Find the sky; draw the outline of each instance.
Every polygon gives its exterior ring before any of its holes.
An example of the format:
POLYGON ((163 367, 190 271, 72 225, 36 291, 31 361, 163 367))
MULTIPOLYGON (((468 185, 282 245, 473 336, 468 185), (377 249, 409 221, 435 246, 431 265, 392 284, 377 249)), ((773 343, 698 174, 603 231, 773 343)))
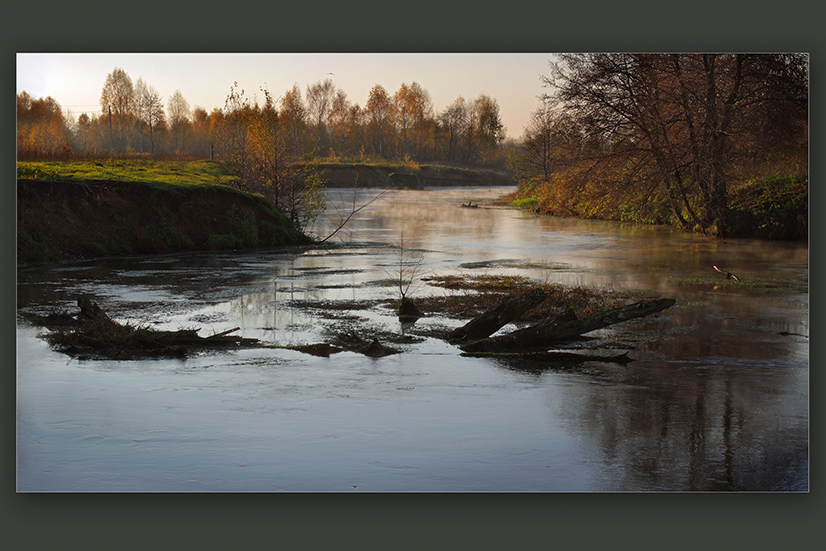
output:
POLYGON ((34 98, 51 97, 75 117, 84 112, 91 114, 100 112, 100 95, 107 76, 117 67, 124 69, 134 82, 141 78, 161 95, 165 105, 175 91, 179 90, 192 108, 201 107, 208 111, 222 107, 235 81, 248 97, 263 103, 262 87, 267 88, 277 99, 297 83, 304 94, 308 85, 330 78, 336 86, 345 92, 350 102, 365 107, 370 89, 379 83, 392 95, 404 83, 418 82, 430 95, 436 115, 460 96, 471 100, 484 93, 498 101, 500 116, 508 137, 519 139, 532 114, 539 106, 538 96, 545 92, 539 77, 548 75, 552 54, 534 53, 474 53, 470 54, 358 53, 253 53, 201 54, 157 53, 149 54, 127 53, 17 53, 17 93, 25 91, 34 98))

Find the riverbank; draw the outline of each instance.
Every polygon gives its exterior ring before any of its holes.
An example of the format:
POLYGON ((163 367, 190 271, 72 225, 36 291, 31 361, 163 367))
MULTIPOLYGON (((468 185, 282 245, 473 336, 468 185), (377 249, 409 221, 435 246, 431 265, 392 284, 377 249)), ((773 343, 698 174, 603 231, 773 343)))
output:
MULTIPOLYGON (((310 242, 308 238, 266 198, 239 190, 239 181, 218 161, 156 161, 145 159, 112 159, 103 161, 31 162, 17 163, 17 262, 24 263, 80 257, 143 254, 158 254, 188 250, 232 250, 277 247, 310 242)), ((503 186, 514 185, 508 174, 503 172, 412 164, 356 164, 325 162, 312 164, 326 186, 332 188, 376 188, 421 189, 425 186, 503 186)))
MULTIPOLYGON (((728 191, 728 216, 726 226, 716 229, 720 237, 799 241, 808 239, 808 172, 796 172, 792 174, 756 176, 739 183, 728 191)), ((681 228, 666 197, 655 194, 645 196, 608 194, 603 191, 567 189, 563 175, 558 180, 521 182, 517 191, 509 197, 512 205, 540 215, 555 216, 666 226, 681 228)))
POLYGON ((314 165, 321 173, 326 186, 332 188, 349 188, 353 187, 366 188, 390 188, 421 189, 427 186, 438 186, 442 187, 461 186, 506 187, 515 185, 512 174, 506 172, 487 169, 471 169, 439 165, 399 164, 360 164, 324 162, 314 165))
POLYGON ((265 198, 220 185, 155 185, 146 182, 95 180, 76 182, 17 179, 17 251, 19 263, 25 263, 69 258, 142 254, 158 254, 190 250, 221 250, 284 246, 309 242, 309 238, 302 234, 287 217, 280 213, 265 198))

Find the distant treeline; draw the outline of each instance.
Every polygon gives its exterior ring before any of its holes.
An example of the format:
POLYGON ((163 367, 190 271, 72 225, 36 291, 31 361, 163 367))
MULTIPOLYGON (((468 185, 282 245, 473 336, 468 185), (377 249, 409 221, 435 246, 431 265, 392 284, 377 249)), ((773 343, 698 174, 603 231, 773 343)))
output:
POLYGON ((179 90, 166 100, 140 77, 135 81, 122 69, 116 67, 103 84, 99 112, 75 117, 64 111, 55 98, 32 98, 25 90, 17 95, 17 153, 20 160, 137 155, 218 158, 237 143, 227 144, 239 136, 229 136, 225 127, 265 109, 274 119, 276 131, 291 156, 304 159, 335 158, 432 161, 481 166, 504 166, 506 155, 502 150, 505 135, 496 99, 483 94, 474 99, 458 98, 441 112, 435 112, 429 93, 419 83, 403 84, 394 94, 377 84, 371 89, 365 107, 354 103, 329 79, 300 88, 297 84, 274 100, 269 90, 261 88, 265 101, 262 105, 250 100, 236 84, 231 87, 225 105, 209 112, 201 106, 192 108, 179 90))

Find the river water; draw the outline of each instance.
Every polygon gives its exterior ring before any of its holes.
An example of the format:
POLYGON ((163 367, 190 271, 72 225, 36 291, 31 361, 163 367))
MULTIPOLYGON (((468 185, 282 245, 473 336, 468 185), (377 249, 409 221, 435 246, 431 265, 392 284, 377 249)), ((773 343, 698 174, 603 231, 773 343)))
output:
MULTIPOLYGON (((422 191, 389 191, 358 212, 337 235, 321 246, 273 251, 213 254, 204 253, 64 263, 18 270, 18 313, 72 310, 77 295, 90 295, 117 320, 147 323, 162 329, 199 328, 201 336, 240 326, 239 334, 279 346, 323 342, 332 323, 404 333, 388 302, 397 295, 387 281, 398 273, 400 243, 422 260, 416 275, 469 274, 520 275, 554 283, 675 297, 678 305, 659 314, 594 332, 591 337, 629 346, 630 363, 588 362, 569 364, 468 357, 438 338, 422 337, 402 346, 403 353, 376 359, 347 351, 324 358, 276 347, 209 353, 182 359, 111 361, 72 358, 49 349, 41 329, 17 318, 17 486, 19 491, 467 492, 809 491, 809 358, 808 245, 712 239, 659 228, 535 216, 492 203, 503 189, 437 188, 422 191), (724 280, 713 264, 737 274, 741 281, 724 280), (460 207, 468 201, 481 205, 476 209, 460 207)), ((313 231, 326 236, 353 203, 362 205, 380 192, 331 191, 327 215, 313 231)), ((415 323, 419 329, 456 327, 462 322, 430 315, 415 323)), ((412 297, 449 293, 415 278, 412 297)))

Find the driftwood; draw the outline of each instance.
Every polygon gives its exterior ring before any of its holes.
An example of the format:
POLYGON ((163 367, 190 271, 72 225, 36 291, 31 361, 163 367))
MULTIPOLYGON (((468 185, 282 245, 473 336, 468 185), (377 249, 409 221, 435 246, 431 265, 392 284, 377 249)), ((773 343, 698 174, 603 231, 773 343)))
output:
POLYGON ((80 311, 72 323, 61 324, 64 330, 50 335, 48 340, 70 355, 92 351, 100 355, 116 357, 169 356, 185 356, 189 350, 246 346, 257 344, 259 340, 229 335, 240 329, 238 327, 206 337, 200 337, 195 329, 184 329, 176 331, 162 331, 121 324, 113 320, 95 303, 86 297, 77 300, 80 311))
POLYGON ((509 323, 513 321, 545 300, 547 295, 542 289, 533 289, 517 296, 506 300, 497 307, 475 318, 463 326, 452 331, 448 336, 448 341, 455 344, 479 340, 488 337, 509 323))
POLYGON ((574 338, 586 333, 628 320, 645 316, 659 312, 674 305, 676 300, 669 298, 639 302, 582 319, 566 320, 557 319, 542 323, 501 336, 486 338, 461 345, 462 350, 469 353, 490 352, 515 352, 546 349, 554 342, 574 338))

